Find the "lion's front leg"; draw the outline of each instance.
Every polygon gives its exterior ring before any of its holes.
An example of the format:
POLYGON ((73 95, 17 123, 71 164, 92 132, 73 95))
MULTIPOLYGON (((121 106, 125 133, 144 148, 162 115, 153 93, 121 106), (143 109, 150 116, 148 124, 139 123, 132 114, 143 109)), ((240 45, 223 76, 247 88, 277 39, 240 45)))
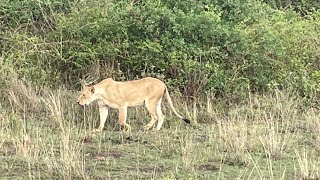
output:
POLYGON ((100 120, 100 124, 98 128, 93 130, 95 132, 99 132, 103 130, 108 114, 108 110, 109 110, 107 106, 103 105, 99 105, 100 120))

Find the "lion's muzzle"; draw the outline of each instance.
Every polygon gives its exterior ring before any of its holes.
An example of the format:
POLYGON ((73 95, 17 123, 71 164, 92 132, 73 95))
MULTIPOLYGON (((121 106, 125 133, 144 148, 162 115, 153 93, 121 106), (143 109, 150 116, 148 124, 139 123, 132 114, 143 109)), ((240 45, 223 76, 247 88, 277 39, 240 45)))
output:
POLYGON ((77 103, 81 108, 84 108, 85 105, 81 104, 78 100, 77 103))

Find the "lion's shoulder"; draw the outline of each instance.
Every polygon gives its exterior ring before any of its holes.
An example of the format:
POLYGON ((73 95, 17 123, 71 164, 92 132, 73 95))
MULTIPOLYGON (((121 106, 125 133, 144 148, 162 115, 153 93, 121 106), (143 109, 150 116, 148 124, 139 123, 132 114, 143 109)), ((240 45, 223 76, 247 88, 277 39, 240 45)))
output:
POLYGON ((102 86, 106 86, 112 84, 113 84, 117 81, 115 81, 111 78, 108 78, 103 80, 99 83, 98 84, 102 86))

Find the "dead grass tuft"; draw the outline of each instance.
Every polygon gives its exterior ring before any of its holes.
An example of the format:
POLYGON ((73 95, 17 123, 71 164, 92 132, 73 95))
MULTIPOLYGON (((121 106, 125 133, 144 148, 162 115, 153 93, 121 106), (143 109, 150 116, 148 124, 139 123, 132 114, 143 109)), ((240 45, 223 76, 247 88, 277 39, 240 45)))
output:
POLYGON ((51 93, 53 92, 47 92, 41 99, 45 106, 46 110, 50 112, 50 120, 52 120, 54 128, 55 127, 59 127, 61 131, 62 129, 64 132, 64 121, 65 117, 64 116, 60 98, 59 93, 55 94, 51 93))
POLYGON ((241 165, 247 165, 250 161, 250 153, 249 153, 253 145, 255 144, 251 143, 249 131, 247 127, 246 122, 240 121, 235 121, 229 120, 231 121, 227 121, 219 122, 218 125, 220 145, 221 151, 226 152, 227 152, 227 155, 225 160, 229 162, 226 162, 230 164, 241 165))
POLYGON ((6 90, 7 94, 7 97, 10 103, 10 107, 16 112, 18 112, 22 114, 35 114, 41 112, 42 108, 42 105, 40 95, 41 92, 39 88, 30 84, 31 83, 27 84, 18 79, 14 78, 6 90))
POLYGON ((302 152, 295 150, 296 159, 295 172, 296 177, 300 178, 301 179, 320 179, 320 164, 318 160, 310 157, 310 153, 308 153, 308 150, 304 149, 303 148, 302 152))

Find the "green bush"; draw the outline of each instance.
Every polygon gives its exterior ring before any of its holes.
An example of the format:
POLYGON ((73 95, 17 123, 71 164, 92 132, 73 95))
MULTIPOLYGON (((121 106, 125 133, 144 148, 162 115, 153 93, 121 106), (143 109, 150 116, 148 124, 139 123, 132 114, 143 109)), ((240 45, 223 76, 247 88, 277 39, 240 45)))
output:
MULTIPOLYGON (((304 96, 319 94, 319 41, 320 37, 319 26, 320 13, 315 9, 302 16, 291 7, 281 8, 277 5, 261 1, 251 0, 245 2, 216 0, 212 1, 170 1, 166 0, 145 2, 139 1, 92 1, 84 0, 75 2, 71 1, 62 1, 58 3, 51 1, 21 1, 29 7, 37 7, 28 14, 11 16, 1 22, 6 22, 6 27, 15 28, 24 22, 23 19, 31 18, 33 22, 41 18, 33 18, 35 14, 44 19, 48 18, 52 20, 45 33, 36 31, 31 35, 27 33, 19 33, 26 39, 33 40, 22 45, 20 40, 8 30, 4 31, 11 41, 6 38, 1 40, 8 59, 13 58, 18 62, 13 65, 19 69, 18 74, 41 83, 45 82, 52 85, 56 82, 63 82, 70 85, 75 83, 94 66, 100 66, 97 70, 101 77, 112 76, 117 79, 130 79, 146 76, 154 76, 164 79, 169 86, 174 86, 187 96, 200 96, 208 90, 218 95, 233 97, 246 95, 250 91, 264 92, 275 88, 279 89, 292 88, 304 96), (37 13, 40 7, 42 13, 37 13), (48 10, 41 8, 45 6, 48 10)), ((22 5, 8 2, 2 5, 2 12, 12 12, 7 8, 16 9, 22 5)), ((37 29, 44 26, 33 26, 37 29)))
POLYGON ((43 0, 39 1, 33 0, 18 0, 20 1, 14 0, 15 1, 7 0, 2 0, 0 4, 0 30, 10 30, 13 28, 22 31, 41 33, 50 31, 54 30, 55 21, 54 17, 54 13, 68 13, 70 8, 70 0, 43 0))
POLYGON ((310 0, 297 0, 293 1, 283 0, 264 0, 264 2, 269 4, 270 5, 274 8, 282 9, 291 8, 298 13, 303 16, 305 16, 309 14, 311 12, 318 11, 320 8, 320 4, 318 1, 310 0))

